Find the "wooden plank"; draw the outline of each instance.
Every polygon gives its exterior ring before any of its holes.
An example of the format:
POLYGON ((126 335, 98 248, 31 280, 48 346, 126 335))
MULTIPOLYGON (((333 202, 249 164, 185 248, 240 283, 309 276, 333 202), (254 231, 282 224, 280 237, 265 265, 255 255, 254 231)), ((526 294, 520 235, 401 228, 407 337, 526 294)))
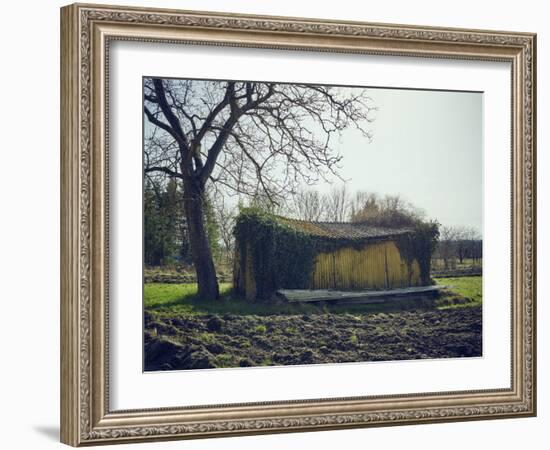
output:
POLYGON ((289 290, 281 289, 276 292, 290 302, 308 302, 354 300, 365 302, 365 301, 374 303, 386 301, 385 299, 390 298, 416 295, 426 293, 434 293, 448 286, 435 285, 431 286, 411 287, 405 288, 381 290, 349 291, 343 291, 322 289, 316 290, 289 290))

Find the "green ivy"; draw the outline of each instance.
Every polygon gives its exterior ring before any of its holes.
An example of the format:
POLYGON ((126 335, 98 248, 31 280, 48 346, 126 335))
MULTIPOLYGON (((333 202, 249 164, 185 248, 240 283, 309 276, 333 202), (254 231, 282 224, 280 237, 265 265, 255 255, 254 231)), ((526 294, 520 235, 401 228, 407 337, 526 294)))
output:
POLYGON ((246 250, 249 243, 252 256, 258 298, 267 298, 281 286, 291 289, 307 288, 309 284, 309 278, 314 266, 316 251, 314 239, 307 234, 296 230, 277 221, 276 217, 257 208, 243 208, 236 221, 234 233, 240 248, 241 265, 245 265, 246 250))
POLYGON ((401 255, 406 261, 410 268, 415 258, 418 262, 420 270, 421 284, 426 285, 431 284, 430 273, 431 258, 437 244, 439 236, 439 224, 436 222, 423 222, 419 221, 415 224, 413 232, 397 236, 396 243, 401 255))
MULTIPOLYGON (((242 267, 246 264, 247 250, 251 250, 258 298, 269 298, 271 294, 281 287, 289 289, 307 289, 314 267, 316 255, 321 252, 331 252, 343 247, 351 246, 361 248, 366 244, 362 241, 343 239, 327 241, 321 238, 316 238, 304 232, 295 229, 278 220, 276 216, 256 207, 242 208, 236 220, 234 232, 239 247, 240 263, 242 267)), ((398 236, 396 242, 400 252, 409 265, 416 259, 420 267, 422 284, 430 284, 430 261, 439 235, 438 224, 434 222, 417 222, 413 232, 398 236)))

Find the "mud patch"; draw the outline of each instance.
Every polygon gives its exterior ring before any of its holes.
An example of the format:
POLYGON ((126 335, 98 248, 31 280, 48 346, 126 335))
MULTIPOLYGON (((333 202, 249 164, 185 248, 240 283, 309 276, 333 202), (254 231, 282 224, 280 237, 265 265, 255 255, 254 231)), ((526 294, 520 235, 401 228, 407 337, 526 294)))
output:
POLYGON ((280 315, 263 316, 251 315, 188 315, 166 319, 145 314, 145 371, 214 368, 333 363, 467 357, 482 356, 482 324, 481 307, 470 307, 427 311, 406 311, 393 313, 280 315))

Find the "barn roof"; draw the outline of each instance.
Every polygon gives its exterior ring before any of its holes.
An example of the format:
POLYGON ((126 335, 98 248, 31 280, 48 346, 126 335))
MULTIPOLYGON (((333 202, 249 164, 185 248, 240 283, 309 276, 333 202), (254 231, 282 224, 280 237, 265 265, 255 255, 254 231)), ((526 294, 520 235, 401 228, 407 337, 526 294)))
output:
POLYGON ((412 228, 397 228, 374 226, 364 223, 334 222, 313 222, 294 219, 278 216, 277 220, 281 223, 297 230, 319 238, 339 240, 364 240, 380 238, 388 238, 395 236, 413 232, 412 228))

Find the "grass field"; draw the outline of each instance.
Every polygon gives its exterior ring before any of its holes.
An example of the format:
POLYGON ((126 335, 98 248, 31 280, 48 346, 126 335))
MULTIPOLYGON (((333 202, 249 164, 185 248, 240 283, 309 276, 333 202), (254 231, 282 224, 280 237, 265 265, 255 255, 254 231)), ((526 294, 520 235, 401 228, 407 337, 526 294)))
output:
POLYGON ((192 315, 203 314, 231 314, 254 315, 287 314, 300 314, 313 312, 317 309, 311 305, 298 305, 279 303, 261 302, 253 303, 234 296, 232 290, 231 283, 220 283, 220 292, 221 296, 219 300, 201 299, 196 298, 197 287, 196 283, 184 284, 172 284, 150 283, 144 285, 144 306, 147 311, 165 316, 188 314, 192 315))
POLYGON ((441 300, 438 304, 440 308, 451 308, 473 306, 480 306, 482 303, 482 276, 472 276, 470 277, 444 278, 436 278, 435 280, 437 284, 448 286, 450 287, 448 294, 444 294, 441 300), (471 301, 464 302, 464 298, 471 301))
POLYGON ((230 283, 220 283, 221 298, 217 300, 198 299, 196 295, 197 287, 194 283, 182 284, 147 283, 144 287, 144 307, 147 312, 165 317, 182 315, 215 314, 268 315, 281 314, 350 313, 385 312, 416 307, 428 307, 451 308, 473 306, 479 306, 482 301, 482 277, 462 277, 458 278, 439 278, 435 280, 438 284, 450 286, 450 292, 442 296, 441 300, 434 305, 426 302, 407 306, 407 301, 394 302, 390 305, 379 304, 369 305, 335 305, 291 304, 284 302, 249 302, 233 295, 230 283))

